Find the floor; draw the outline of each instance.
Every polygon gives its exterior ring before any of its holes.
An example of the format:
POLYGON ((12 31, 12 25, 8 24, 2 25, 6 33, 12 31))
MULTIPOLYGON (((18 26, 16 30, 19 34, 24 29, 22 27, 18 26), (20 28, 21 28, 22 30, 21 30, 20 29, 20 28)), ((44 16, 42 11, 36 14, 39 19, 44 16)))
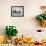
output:
POLYGON ((24 45, 14 45, 17 46, 46 46, 46 44, 42 45, 37 45, 29 44, 31 45, 27 44, 22 44, 24 45))

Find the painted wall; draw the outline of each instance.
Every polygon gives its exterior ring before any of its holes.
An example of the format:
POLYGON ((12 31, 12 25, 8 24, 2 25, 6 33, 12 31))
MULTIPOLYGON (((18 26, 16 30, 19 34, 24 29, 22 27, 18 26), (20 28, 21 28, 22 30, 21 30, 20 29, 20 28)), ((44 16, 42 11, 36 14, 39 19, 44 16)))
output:
MULTIPOLYGON (((31 36, 32 34, 36 34, 36 29, 42 29, 46 30, 45 28, 41 28, 36 21, 35 17, 36 15, 41 13, 40 6, 42 5, 46 5, 46 0, 0 0, 0 34, 4 34, 4 30, 6 25, 15 25, 17 27, 18 31, 19 31, 18 36, 21 36, 23 34, 25 36, 31 36), (24 17, 11 17, 11 6, 15 6, 13 5, 18 6, 24 6, 24 17)), ((41 37, 41 36, 40 35, 40 37, 41 37)))

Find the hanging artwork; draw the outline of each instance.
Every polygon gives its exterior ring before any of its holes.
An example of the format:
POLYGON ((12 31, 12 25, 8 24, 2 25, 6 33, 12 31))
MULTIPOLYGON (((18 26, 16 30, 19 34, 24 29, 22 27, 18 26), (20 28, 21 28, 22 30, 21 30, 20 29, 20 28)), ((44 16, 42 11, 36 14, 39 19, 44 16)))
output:
POLYGON ((24 6, 11 6, 11 16, 14 17, 23 17, 24 15, 24 6))

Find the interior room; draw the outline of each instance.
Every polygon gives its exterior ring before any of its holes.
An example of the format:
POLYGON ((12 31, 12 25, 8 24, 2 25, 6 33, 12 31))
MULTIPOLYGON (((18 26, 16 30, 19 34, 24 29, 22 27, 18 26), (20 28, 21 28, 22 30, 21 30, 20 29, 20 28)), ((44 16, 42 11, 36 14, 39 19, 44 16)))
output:
POLYGON ((3 44, 11 44, 11 46, 13 45, 14 46, 46 46, 46 0, 0 0, 0 42, 1 46, 3 44))

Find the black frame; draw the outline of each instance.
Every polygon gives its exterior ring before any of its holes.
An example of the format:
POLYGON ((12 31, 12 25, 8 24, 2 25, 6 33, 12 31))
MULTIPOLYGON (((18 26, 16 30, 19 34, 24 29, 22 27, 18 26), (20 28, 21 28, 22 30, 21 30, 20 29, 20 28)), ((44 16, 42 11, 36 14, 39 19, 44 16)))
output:
POLYGON ((24 6, 11 6, 11 16, 14 17, 24 17, 24 6), (23 12, 22 16, 18 15, 20 16, 13 16, 12 13, 13 12, 12 9, 14 7, 19 7, 17 8, 21 7, 23 11, 21 12, 23 12))

